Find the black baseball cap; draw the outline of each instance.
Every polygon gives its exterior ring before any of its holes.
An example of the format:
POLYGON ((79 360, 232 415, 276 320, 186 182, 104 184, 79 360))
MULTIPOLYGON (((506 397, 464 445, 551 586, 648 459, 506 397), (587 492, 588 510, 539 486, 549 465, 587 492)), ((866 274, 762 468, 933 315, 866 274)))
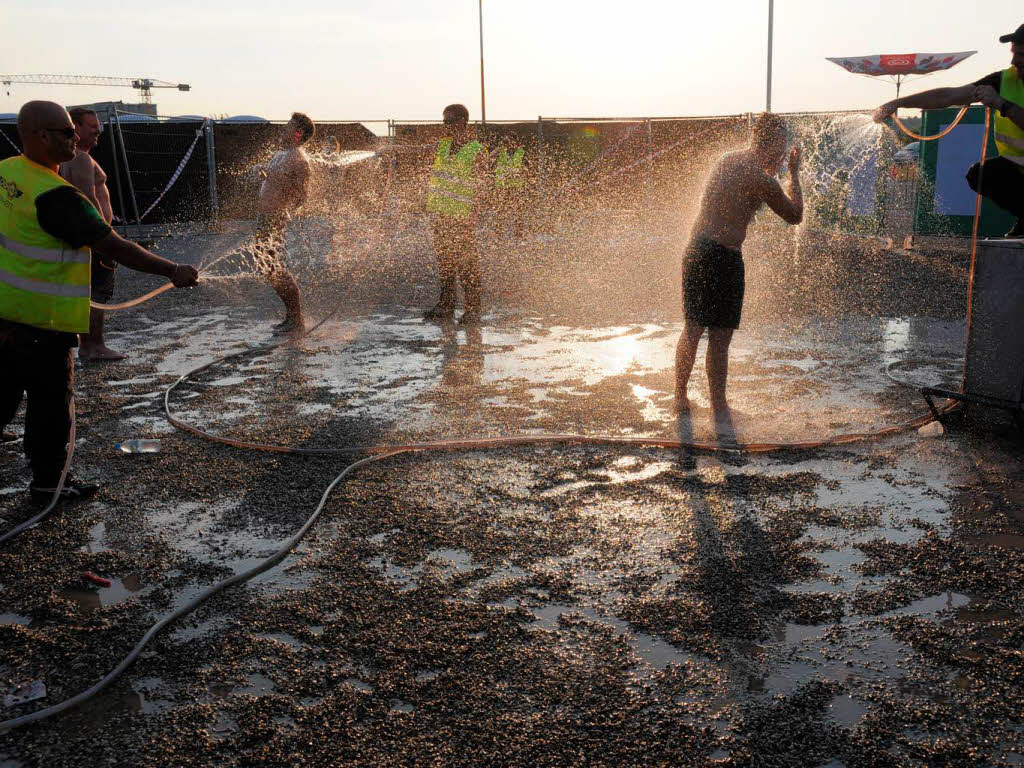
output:
POLYGON ((1015 30, 1015 32, 1001 36, 998 40, 1002 43, 1024 43, 1024 23, 1015 30))

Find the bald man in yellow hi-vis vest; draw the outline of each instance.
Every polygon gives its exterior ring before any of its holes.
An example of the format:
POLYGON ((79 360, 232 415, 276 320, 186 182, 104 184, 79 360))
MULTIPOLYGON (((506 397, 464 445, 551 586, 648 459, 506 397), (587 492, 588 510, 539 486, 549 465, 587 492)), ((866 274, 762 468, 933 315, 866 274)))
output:
MULTIPOLYGON (((66 461, 71 422, 73 375, 72 348, 78 345, 78 334, 88 333, 90 316, 91 249, 95 247, 109 258, 132 269, 165 277, 177 287, 196 285, 198 273, 194 267, 170 262, 117 235, 85 196, 57 174, 61 163, 75 158, 76 128, 66 109, 54 102, 30 101, 21 108, 17 120, 24 153, 0 162, 0 371, 0 429, 10 423, 27 393, 24 448, 34 477, 29 487, 32 498, 45 503, 56 494, 66 461)), ((79 481, 68 475, 60 493, 64 499, 86 498, 98 491, 98 485, 79 481)))
POLYGON ((1024 237, 1024 23, 1013 32, 999 37, 1000 43, 1011 43, 1011 60, 1008 68, 991 74, 971 84, 956 88, 938 88, 887 102, 877 109, 874 115, 875 120, 880 122, 888 118, 900 107, 927 109, 937 109, 980 102, 994 111, 994 130, 999 156, 986 161, 983 167, 977 162, 967 172, 967 181, 974 191, 979 192, 1016 217, 1016 222, 1006 236, 1014 238, 1024 237))
POLYGON ((465 106, 453 103, 443 110, 444 133, 437 145, 428 183, 427 208, 431 218, 431 229, 440 280, 440 297, 436 306, 425 314, 425 319, 445 322, 453 320, 457 294, 457 285, 462 283, 465 311, 460 320, 461 324, 479 324, 481 315, 481 288, 479 247, 476 233, 479 210, 489 186, 487 151, 468 126, 469 114, 465 106))

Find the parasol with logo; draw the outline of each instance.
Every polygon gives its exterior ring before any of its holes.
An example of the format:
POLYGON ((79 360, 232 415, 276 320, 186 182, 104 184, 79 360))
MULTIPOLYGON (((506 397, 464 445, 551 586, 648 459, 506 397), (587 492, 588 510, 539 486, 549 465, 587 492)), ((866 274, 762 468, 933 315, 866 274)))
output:
POLYGON ((853 73, 871 77, 886 76, 896 83, 896 95, 898 99, 901 84, 909 79, 924 76, 937 71, 950 69, 975 53, 975 50, 966 52, 936 53, 883 54, 878 55, 847 57, 825 57, 830 61, 853 73))

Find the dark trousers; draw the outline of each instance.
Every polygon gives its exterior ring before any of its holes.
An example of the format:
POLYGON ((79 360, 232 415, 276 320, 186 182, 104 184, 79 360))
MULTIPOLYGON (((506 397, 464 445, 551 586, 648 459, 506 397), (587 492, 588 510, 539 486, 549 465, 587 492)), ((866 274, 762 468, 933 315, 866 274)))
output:
POLYGON ((985 161, 983 172, 980 163, 975 163, 968 171, 966 178, 972 190, 979 192, 978 184, 980 176, 982 186, 980 193, 994 202, 1000 207, 1009 212, 1018 218, 1024 220, 1024 169, 1005 157, 996 157, 985 161))
POLYGON ((58 481, 66 459, 66 448, 70 431, 70 407, 73 385, 73 363, 71 347, 46 338, 34 337, 30 334, 0 332, 0 428, 5 427, 14 418, 23 396, 27 395, 24 448, 36 485, 52 488, 58 481))
POLYGON ((481 288, 480 261, 475 224, 471 219, 457 219, 450 217, 436 216, 431 225, 433 244, 438 263, 440 286, 440 298, 437 305, 445 310, 453 310, 457 302, 457 284, 462 284, 466 312, 479 313, 481 308, 481 288))

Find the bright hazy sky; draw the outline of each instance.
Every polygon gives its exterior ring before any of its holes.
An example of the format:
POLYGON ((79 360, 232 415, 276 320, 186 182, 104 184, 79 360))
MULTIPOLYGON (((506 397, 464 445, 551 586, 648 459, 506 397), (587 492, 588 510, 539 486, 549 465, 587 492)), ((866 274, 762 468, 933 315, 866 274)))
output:
MULTIPOLYGON (((462 100, 476 120, 480 114, 477 0, 306 0, 266 3, 255 0, 173 0, 164 3, 117 0, 98 4, 60 0, 0 0, 0 12, 7 30, 0 72, 141 76, 192 84, 192 92, 153 91, 161 114, 253 114, 279 119, 298 109, 317 119, 437 119, 444 104, 462 100)), ((551 116, 661 116, 729 114, 764 109, 768 0, 632 0, 625 2, 562 0, 484 0, 484 32, 489 120, 551 116)), ((855 76, 824 60, 826 56, 976 50, 980 53, 953 69, 908 85, 906 91, 967 83, 1009 64, 1009 47, 996 39, 1024 22, 1022 0, 775 0, 774 111, 853 109, 877 105, 895 93, 891 82, 855 76)), ((10 96, 0 90, 0 112, 15 112, 25 100, 42 98, 71 103, 136 98, 133 89, 12 85, 10 96)))

